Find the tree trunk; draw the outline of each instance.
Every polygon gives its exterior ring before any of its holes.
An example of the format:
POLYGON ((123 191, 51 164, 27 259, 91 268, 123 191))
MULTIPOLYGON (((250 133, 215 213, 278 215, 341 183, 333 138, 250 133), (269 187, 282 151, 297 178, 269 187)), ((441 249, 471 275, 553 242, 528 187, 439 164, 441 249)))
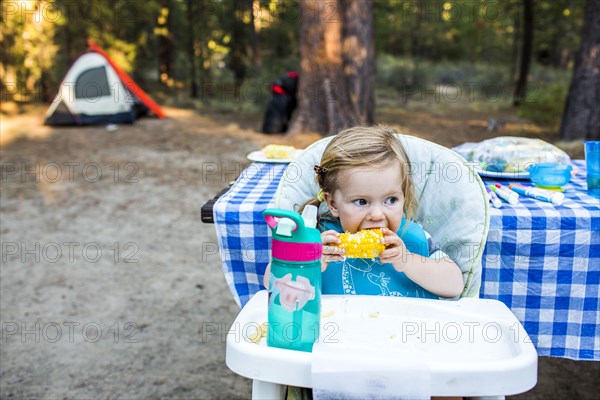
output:
POLYGON ((174 48, 172 29, 173 21, 171 0, 162 0, 161 17, 158 24, 160 31, 158 39, 159 47, 158 53, 159 65, 159 81, 165 83, 168 78, 172 77, 174 61, 174 48))
POLYGON ((523 0, 523 5, 524 9, 523 16, 524 21, 523 40, 520 62, 519 77, 516 86, 514 96, 513 105, 518 107, 525 98, 527 89, 527 82, 531 57, 533 38, 533 0, 523 0))
MULTIPOLYGON (((415 2, 413 6, 415 7, 415 26, 411 34, 411 55, 414 61, 414 66, 412 74, 412 80, 411 84, 412 88, 416 88, 425 83, 421 77, 420 67, 423 56, 422 36, 423 14, 423 3, 415 2)), ((402 99, 403 103, 407 102, 409 98, 405 93, 402 93, 402 99)), ((403 86, 402 90, 410 89, 403 86)))
POLYGON ((253 0, 247 0, 249 4, 249 33, 251 52, 252 74, 255 77, 257 77, 259 72, 260 59, 259 58, 259 44, 258 37, 256 29, 255 17, 254 13, 255 9, 260 11, 260 2, 253 0))
POLYGON ((374 95, 375 77, 374 33, 373 24, 365 24, 365 21, 373 21, 373 7, 368 7, 362 2, 350 0, 343 0, 345 3, 343 9, 345 23, 342 28, 343 42, 343 57, 345 77, 348 83, 348 87, 351 103, 360 122, 367 124, 374 124, 375 99, 374 95))
POLYGON ((196 64, 195 43, 196 39, 194 25, 195 27, 194 14, 195 9, 194 4, 195 0, 187 0, 188 31, 188 54, 190 65, 190 94, 191 98, 198 98, 198 88, 196 76, 196 64))
POLYGON ((244 12, 247 8, 247 2, 232 1, 230 5, 232 8, 232 13, 231 22, 232 24, 230 48, 229 68, 232 72, 234 76, 234 83, 235 97, 238 98, 242 84, 247 74, 246 61, 247 55, 245 26, 244 21, 244 12))
POLYGON ((552 22, 553 29, 550 43, 554 44, 549 48, 549 64, 556 68, 561 68, 561 59, 562 47, 559 45, 561 37, 563 37, 565 33, 564 31, 563 22, 562 7, 558 10, 553 10, 553 15, 552 22))
POLYGON ((513 37, 512 56, 513 64, 511 67, 511 79, 516 82, 518 78, 519 68, 519 44, 521 36, 521 15, 518 10, 514 10, 510 6, 509 12, 514 16, 513 25, 514 30, 513 33, 513 37))
POLYGON ((301 60, 299 83, 299 106, 298 115, 289 132, 311 131, 326 134, 334 134, 345 128, 361 124, 372 124, 374 112, 374 59, 372 5, 372 1, 332 0, 323 1, 301 0, 301 22, 300 44, 301 60))
POLYGON ((417 58, 421 56, 421 37, 423 17, 422 12, 422 4, 417 2, 412 5, 415 11, 415 24, 414 28, 411 33, 411 55, 413 58, 417 58))
POLYGON ((593 140, 600 140, 600 1, 588 0, 580 48, 576 56, 572 80, 563 115, 560 132, 560 137, 564 140, 584 139, 593 140))
POLYGON ((197 24, 196 30, 199 55, 198 53, 199 73, 199 91, 200 99, 204 102, 208 102, 207 93, 207 87, 211 82, 211 75, 210 70, 211 58, 208 46, 209 29, 208 28, 208 19, 211 14, 206 1, 202 0, 197 5, 198 10, 196 20, 202 22, 197 24))

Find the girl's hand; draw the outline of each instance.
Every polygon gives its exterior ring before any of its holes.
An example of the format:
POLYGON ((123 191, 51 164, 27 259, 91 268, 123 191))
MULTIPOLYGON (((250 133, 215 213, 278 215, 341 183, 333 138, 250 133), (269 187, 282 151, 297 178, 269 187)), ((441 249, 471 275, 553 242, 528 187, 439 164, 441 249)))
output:
POLYGON ((340 243, 339 233, 333 230, 328 230, 321 233, 321 237, 323 244, 323 253, 321 258, 321 262, 322 272, 323 272, 327 269, 329 262, 334 261, 344 261, 344 250, 335 246, 335 245, 340 243))
POLYGON ((404 270, 407 260, 407 255, 410 254, 403 242, 396 233, 387 228, 383 228, 382 231, 384 236, 383 241, 387 248, 380 254, 379 258, 382 263, 391 263, 397 271, 401 272, 404 270))

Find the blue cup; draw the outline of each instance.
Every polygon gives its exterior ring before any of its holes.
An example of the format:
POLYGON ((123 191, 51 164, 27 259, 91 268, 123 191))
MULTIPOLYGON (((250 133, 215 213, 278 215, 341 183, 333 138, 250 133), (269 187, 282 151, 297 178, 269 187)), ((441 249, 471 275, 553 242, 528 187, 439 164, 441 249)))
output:
POLYGON ((588 194, 596 198, 600 198, 600 141, 587 141, 585 144, 585 154, 587 173, 587 180, 588 194))

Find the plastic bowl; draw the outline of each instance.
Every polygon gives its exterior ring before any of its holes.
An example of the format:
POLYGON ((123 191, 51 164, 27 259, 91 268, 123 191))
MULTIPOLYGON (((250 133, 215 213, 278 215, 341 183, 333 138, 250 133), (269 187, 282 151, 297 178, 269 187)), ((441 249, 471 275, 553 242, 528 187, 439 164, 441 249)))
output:
POLYGON ((536 163, 528 167, 527 170, 529 172, 531 181, 537 186, 546 187, 561 187, 570 181, 571 177, 572 166, 559 163, 536 163))

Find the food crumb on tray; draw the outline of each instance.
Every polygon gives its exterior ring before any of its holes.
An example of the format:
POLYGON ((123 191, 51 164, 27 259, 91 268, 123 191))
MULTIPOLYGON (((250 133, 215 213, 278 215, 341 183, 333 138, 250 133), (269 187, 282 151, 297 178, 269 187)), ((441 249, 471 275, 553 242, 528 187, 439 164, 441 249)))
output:
POLYGON ((266 337, 267 331, 267 323, 265 322, 258 326, 257 326, 255 331, 248 336, 248 339, 252 342, 258 344, 260 343, 261 339, 266 337))

